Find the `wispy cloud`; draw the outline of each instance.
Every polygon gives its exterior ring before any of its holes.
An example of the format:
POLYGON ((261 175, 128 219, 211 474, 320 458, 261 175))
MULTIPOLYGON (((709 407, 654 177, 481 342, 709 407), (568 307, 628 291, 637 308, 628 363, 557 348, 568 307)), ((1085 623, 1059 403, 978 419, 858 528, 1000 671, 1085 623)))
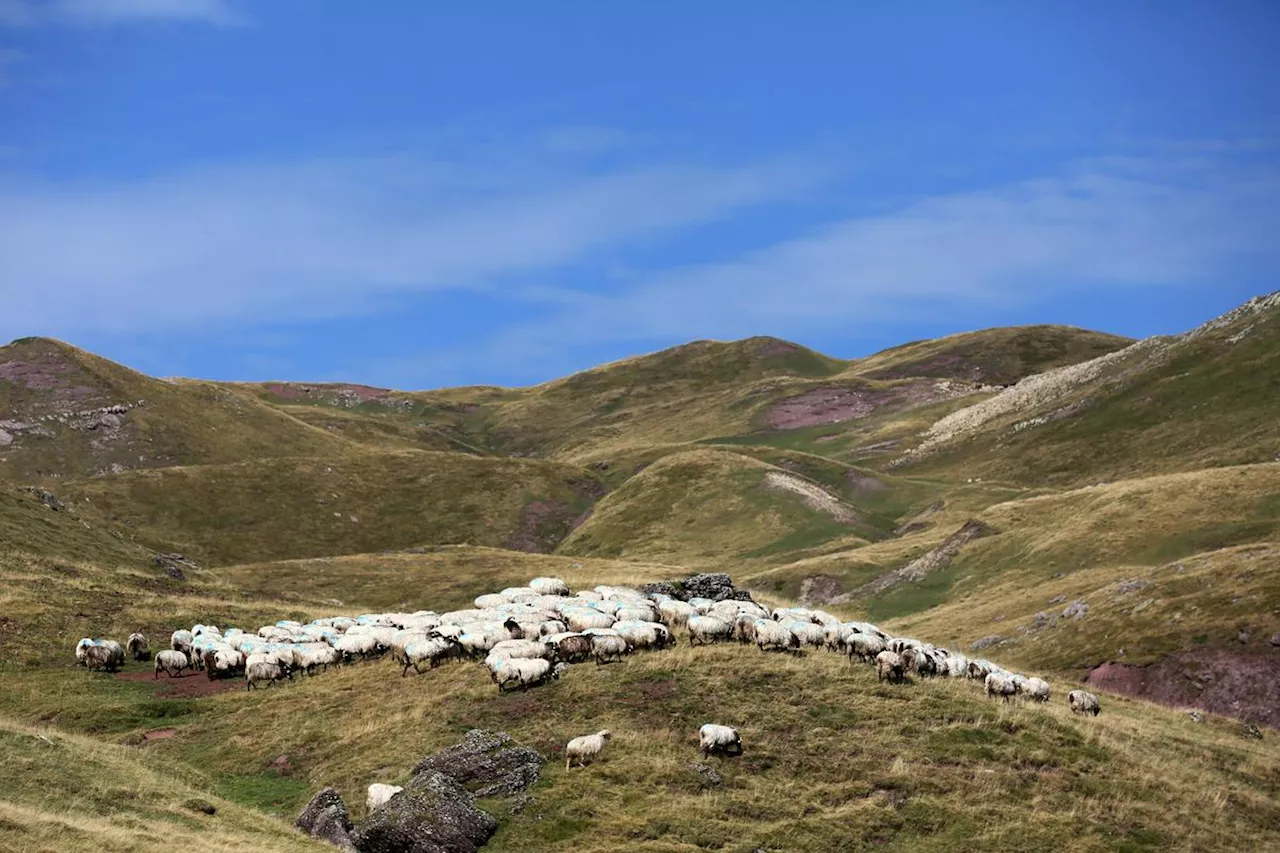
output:
POLYGON ((731 216, 742 208, 787 197, 820 177, 814 170, 781 164, 720 168, 676 167, 632 168, 600 174, 567 171, 535 162, 494 171, 475 164, 398 159, 312 162, 304 165, 239 167, 158 178, 142 184, 87 186, 0 182, 0 334, 154 331, 218 323, 293 322, 376 310, 389 297, 431 290, 500 288, 507 278, 591 262, 595 254, 731 216))
POLYGON ((810 334, 911 318, 942 317, 959 306, 1037 299, 1109 286, 1153 288, 1220 281, 1250 261, 1272 269, 1280 256, 1273 234, 1280 233, 1280 171, 1219 160, 1161 160, 1131 157, 1098 159, 1069 165, 1058 175, 974 192, 920 199, 891 212, 828 223, 804 235, 767 245, 729 259, 650 271, 621 294, 556 292, 555 307, 527 323, 500 330, 469 354, 449 353, 421 362, 385 366, 392 377, 438 374, 454 363, 508 370, 512 363, 524 365, 530 379, 581 366, 574 351, 604 344, 678 341, 710 337, 728 339, 783 330, 810 334))
POLYGON ((21 27, 60 25, 91 27, 148 22, 195 22, 225 26, 243 23, 245 18, 231 0, 0 0, 0 26, 21 27))

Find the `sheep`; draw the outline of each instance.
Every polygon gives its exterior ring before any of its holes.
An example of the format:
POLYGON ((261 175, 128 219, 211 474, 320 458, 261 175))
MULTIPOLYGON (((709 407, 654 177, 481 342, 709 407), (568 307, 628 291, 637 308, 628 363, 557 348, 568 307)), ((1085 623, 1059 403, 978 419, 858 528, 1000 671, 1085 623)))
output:
POLYGON ((597 666, 614 661, 621 661, 628 650, 627 641, 620 636, 614 635, 591 635, 592 654, 595 659, 597 666))
POLYGON ((886 650, 884 641, 876 635, 857 632, 850 632, 845 639, 850 662, 856 654, 864 663, 874 661, 880 653, 886 650))
POLYGON ((572 663, 584 661, 592 656, 592 637, 580 633, 570 632, 563 632, 545 638, 545 642, 551 647, 556 662, 568 662, 572 663))
POLYGON ((700 645, 704 645, 720 639, 727 639, 731 637, 733 629, 731 624, 711 616, 694 616, 688 619, 687 626, 689 633, 691 646, 695 641, 700 645))
POLYGON ((754 623, 756 644, 762 652, 767 648, 785 651, 798 647, 799 641, 797 637, 783 626, 773 620, 761 618, 757 618, 754 623))
POLYGON ((192 632, 180 629, 174 632, 171 636, 171 640, 170 649, 187 653, 191 651, 191 644, 194 638, 192 632))
POLYGON ((134 632, 129 635, 126 645, 126 651, 131 658, 136 661, 146 661, 150 656, 148 642, 145 636, 139 632, 134 632))
POLYGON ((1068 701, 1072 712, 1080 714, 1091 714, 1096 717, 1100 712, 1100 705, 1097 696, 1089 692, 1081 690, 1073 690, 1068 693, 1068 701))
POLYGON ((75 648, 75 658, 78 664, 85 665, 86 661, 86 653, 88 648, 95 644, 95 640, 87 637, 79 640, 75 648))
POLYGON ((968 661, 967 678, 974 680, 985 680, 988 675, 999 670, 995 665, 988 661, 983 659, 976 659, 968 661))
POLYGON ((984 682, 986 693, 989 697, 998 697, 1005 702, 1011 700, 1017 692, 1017 686, 1013 679, 1003 673, 991 672, 986 677, 984 682))
POLYGON ((168 677, 173 678, 176 674, 180 675, 182 671, 190 666, 189 660, 186 654, 180 651, 170 650, 162 650, 155 655, 154 666, 154 678, 158 678, 161 671, 165 672, 168 677))
POLYGON ((264 655, 254 654, 247 659, 245 668, 246 690, 251 690, 260 682, 266 681, 269 686, 279 680, 292 678, 290 667, 268 658, 264 655))
POLYGON ((575 609, 564 614, 568 628, 572 631, 579 632, 592 628, 609 628, 616 620, 612 615, 588 608, 575 609))
POLYGON ((403 787, 378 783, 370 784, 367 791, 366 810, 370 813, 385 804, 394 796, 403 791, 403 787))
POLYGON ((341 654, 343 661, 347 662, 357 657, 364 658, 376 652, 377 648, 377 639, 370 634, 356 633, 349 633, 335 638, 331 643, 337 652, 341 654))
POLYGON ((907 666, 900 655, 887 649, 877 654, 876 659, 878 681, 902 681, 907 666))
POLYGON ((716 753, 738 755, 742 754, 742 744, 740 734, 736 729, 726 726, 714 724, 705 724, 699 729, 700 750, 704 758, 716 753))
POLYGON ((795 620, 784 623, 785 628, 795 635, 800 644, 812 646, 816 649, 821 647, 826 641, 826 633, 824 628, 814 622, 795 620))
POLYGON ((460 656, 461 649, 456 640, 449 638, 432 637, 411 643, 405 647, 401 662, 403 667, 402 677, 407 675, 408 669, 412 666, 416 672, 421 673, 420 664, 425 661, 429 662, 429 668, 434 669, 443 661, 451 657, 460 656))
POLYGON ((493 679, 496 683, 500 693, 505 691, 508 684, 517 684, 522 691, 533 685, 541 684, 549 678, 558 678, 560 670, 553 667, 549 661, 542 659, 528 659, 517 658, 498 661, 493 673, 493 679))
POLYGON ((569 741, 566 747, 566 772, 572 767, 576 758, 580 767, 585 767, 588 762, 600 754, 611 737, 611 732, 606 729, 591 735, 576 737, 569 741))
POLYGON ((1037 677, 1033 677, 1017 683, 1019 692, 1027 696, 1033 701, 1044 703, 1049 701, 1050 695, 1050 685, 1043 679, 1037 677))
POLYGON ((565 581, 559 578, 551 577, 539 577, 532 579, 527 586, 536 593, 540 595, 549 596, 568 596, 570 591, 568 586, 565 581))
POLYGON ((674 599, 667 599, 658 605, 659 617, 663 623, 672 629, 685 626, 690 618, 698 614, 694 607, 685 602, 674 599))
POLYGON ((227 648, 207 651, 204 656, 205 670, 210 681, 220 677, 226 677, 243 668, 245 660, 244 655, 235 649, 227 648))

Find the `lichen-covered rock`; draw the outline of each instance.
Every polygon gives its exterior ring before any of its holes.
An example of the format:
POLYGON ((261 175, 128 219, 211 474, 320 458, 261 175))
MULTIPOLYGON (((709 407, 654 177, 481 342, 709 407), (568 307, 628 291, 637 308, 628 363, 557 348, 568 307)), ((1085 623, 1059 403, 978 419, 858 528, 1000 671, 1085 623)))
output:
POLYGON ((311 836, 328 842, 344 850, 355 850, 350 834, 352 826, 348 811, 341 797, 333 787, 325 787, 313 797, 295 822, 295 826, 311 836))
POLYGON ((736 598, 735 589, 731 577, 724 573, 704 573, 689 577, 682 582, 683 591, 686 598, 705 598, 715 601, 736 598))
POLYGON ((476 729, 467 732, 462 741, 422 760, 414 769, 414 775, 432 772, 442 773, 481 797, 510 795, 526 788, 538 781, 544 760, 540 754, 529 748, 511 744, 512 738, 504 732, 494 733, 476 729))
POLYGON ((476 807, 474 796, 457 782, 440 772, 429 771, 417 774, 401 792, 358 824, 351 836, 359 853, 473 853, 488 841, 497 827, 497 821, 492 816, 476 807))

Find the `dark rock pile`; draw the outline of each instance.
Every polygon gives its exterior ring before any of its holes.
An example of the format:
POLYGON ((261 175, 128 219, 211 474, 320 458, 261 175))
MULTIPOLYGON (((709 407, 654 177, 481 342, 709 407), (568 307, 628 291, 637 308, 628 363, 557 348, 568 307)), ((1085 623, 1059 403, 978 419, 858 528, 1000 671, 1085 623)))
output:
POLYGON ((424 759, 413 769, 413 776, 401 791, 354 826, 340 797, 331 787, 323 789, 312 800, 294 824, 313 837, 320 838, 344 850, 360 853, 473 853, 487 842, 497 827, 497 821, 475 805, 476 797, 507 796, 521 791, 538 781, 544 760, 536 751, 513 743, 510 735, 471 729, 460 742, 424 759))
POLYGON ((646 584, 640 587, 640 591, 647 594, 664 594, 683 601, 693 598, 705 598, 715 601, 730 599, 749 601, 753 600, 749 592, 742 589, 736 589, 730 576, 724 573, 704 573, 691 576, 680 581, 670 582, 658 582, 646 584))

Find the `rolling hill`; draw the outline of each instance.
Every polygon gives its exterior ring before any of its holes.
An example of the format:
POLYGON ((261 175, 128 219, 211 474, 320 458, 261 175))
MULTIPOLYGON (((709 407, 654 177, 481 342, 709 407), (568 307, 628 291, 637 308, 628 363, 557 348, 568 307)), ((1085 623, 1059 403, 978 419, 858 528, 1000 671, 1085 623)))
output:
POLYGON ((0 349, 0 754, 0 850, 322 849, 284 825, 319 786, 331 783, 355 806, 369 781, 402 782, 418 760, 476 727, 503 730, 552 759, 527 800, 482 800, 501 825, 486 850, 1014 850, 1263 850, 1280 844, 1280 694, 1280 294, 1270 294, 1181 335, 1137 341, 1061 325, 993 329, 906 344, 860 359, 837 359, 776 338, 695 342, 531 387, 402 391, 350 384, 232 383, 154 379, 53 340, 27 338, 0 349), (413 679, 376 660, 252 694, 198 678, 154 681, 142 663, 117 676, 88 674, 70 663, 76 638, 142 630, 155 639, 197 622, 247 627, 342 613, 464 608, 479 594, 554 574, 579 587, 677 580, 697 571, 724 571, 768 606, 800 602, 1049 677, 1056 693, 1048 707, 991 703, 974 683, 932 679, 891 686, 827 650, 782 657, 731 644, 634 655, 616 666, 577 666, 547 687, 500 696, 477 664, 451 664, 413 679), (740 727, 749 748, 741 759, 700 763, 691 737, 708 718, 740 727), (555 766, 568 737, 606 727, 617 735, 604 760, 585 772, 555 766), (1100 692, 1105 711, 1098 719, 1071 716, 1060 696, 1080 682, 1100 692))

